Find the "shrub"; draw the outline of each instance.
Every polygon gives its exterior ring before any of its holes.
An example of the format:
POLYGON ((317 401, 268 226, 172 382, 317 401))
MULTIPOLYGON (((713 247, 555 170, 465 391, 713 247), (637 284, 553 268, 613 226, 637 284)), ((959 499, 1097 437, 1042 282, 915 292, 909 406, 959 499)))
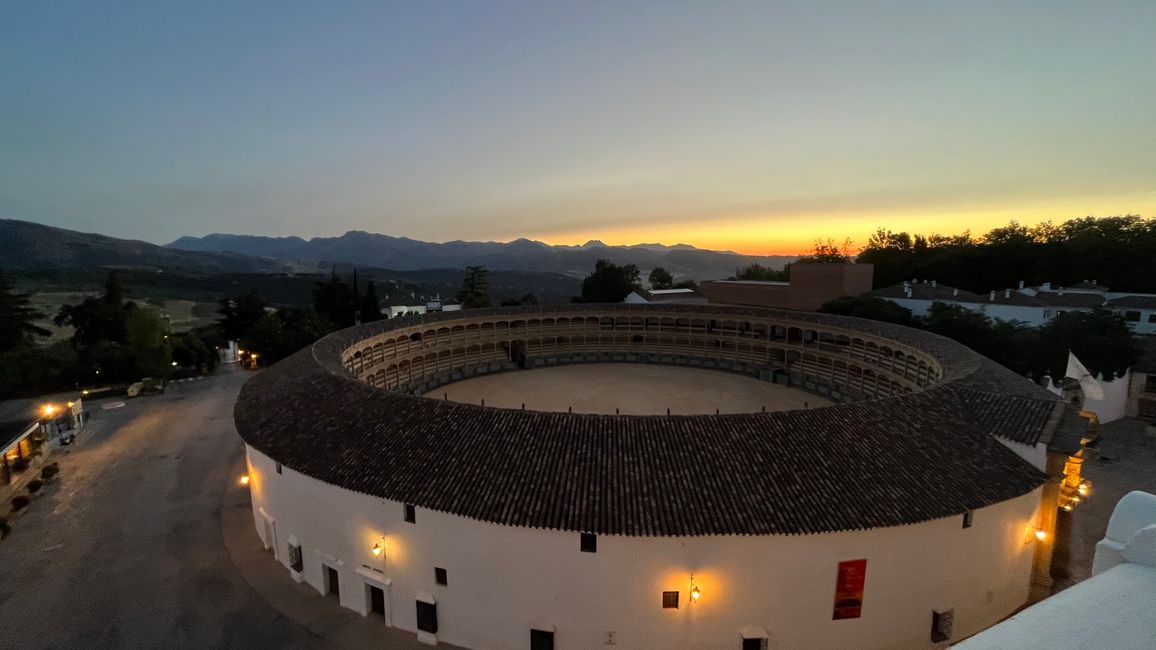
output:
POLYGON ((19 495, 12 498, 11 502, 12 508, 12 512, 17 512, 30 504, 30 500, 27 496, 19 495))
POLYGON ((6 518, 0 516, 0 539, 4 538, 11 532, 11 528, 6 518))
POLYGON ((27 484, 27 488, 28 492, 32 493, 36 493, 42 488, 43 484, 40 480, 34 479, 27 484))
POLYGON ((53 463, 44 467, 41 472, 41 478, 45 480, 51 479, 60 472, 57 464, 53 463))

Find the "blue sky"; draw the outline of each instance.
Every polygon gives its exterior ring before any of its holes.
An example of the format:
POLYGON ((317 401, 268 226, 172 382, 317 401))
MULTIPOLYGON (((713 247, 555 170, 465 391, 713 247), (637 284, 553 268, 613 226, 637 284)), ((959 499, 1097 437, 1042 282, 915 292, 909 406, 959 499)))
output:
POLYGON ((159 242, 213 232, 316 236, 358 229, 432 240, 538 238, 553 242, 681 241, 753 252, 794 252, 816 236, 863 240, 877 226, 944 232, 979 231, 1015 218, 1025 222, 1130 212, 1156 217, 1156 2, 942 2, 805 3, 545 2, 296 3, 292 2, 9 2, 0 4, 0 216, 159 242))

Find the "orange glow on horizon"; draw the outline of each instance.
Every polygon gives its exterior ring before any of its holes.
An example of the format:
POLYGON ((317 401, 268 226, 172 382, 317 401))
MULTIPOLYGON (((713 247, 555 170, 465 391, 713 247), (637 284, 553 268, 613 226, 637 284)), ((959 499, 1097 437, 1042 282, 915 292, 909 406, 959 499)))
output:
POLYGON ((817 239, 832 239, 838 246, 850 237, 853 253, 857 252, 878 228, 917 234, 958 235, 968 230, 975 237, 1014 221, 1030 226, 1047 221, 1058 223, 1090 215, 1099 217, 1132 214, 1148 217, 1156 215, 1156 192, 1116 200, 1094 200, 1041 202, 1028 207, 995 208, 979 206, 929 214, 918 214, 913 211, 888 213, 866 210, 854 213, 792 216, 743 214, 724 216, 707 216, 697 220, 664 223, 656 220, 644 226, 595 227, 545 233, 523 233, 519 235, 554 245, 579 245, 590 240, 599 240, 610 246, 646 243, 689 244, 705 249, 735 252, 748 255, 779 255, 792 256, 808 254, 817 239))

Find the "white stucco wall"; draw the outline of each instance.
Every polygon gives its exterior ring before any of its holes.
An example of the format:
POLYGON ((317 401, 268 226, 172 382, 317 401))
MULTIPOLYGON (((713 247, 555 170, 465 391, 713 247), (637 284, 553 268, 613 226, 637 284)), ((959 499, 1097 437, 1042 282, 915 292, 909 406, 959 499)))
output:
POLYGON ((1083 408, 1096 414, 1100 424, 1108 423, 1122 418, 1126 415, 1126 411, 1131 383, 1131 370, 1125 376, 1105 381, 1102 375, 1097 376, 1095 380, 1103 392, 1103 399, 1096 399, 1085 394, 1083 408))
POLYGON ((531 627, 554 626, 557 648, 603 648, 606 632, 615 632, 617 648, 740 648, 742 628, 753 625, 767 630, 773 647, 907 648, 928 646, 933 607, 955 607, 955 640, 977 632, 1011 613, 1027 600, 1034 543, 1031 525, 1036 522, 1039 491, 974 512, 972 526, 964 530, 960 516, 908 526, 821 535, 670 538, 598 536, 598 553, 579 552, 579 533, 502 526, 417 508, 416 524, 404 522, 402 504, 337 488, 284 468, 278 475, 273 461, 248 447, 253 509, 259 535, 266 536, 263 512, 273 519, 280 562, 289 565, 285 540, 293 534, 303 546, 304 580, 322 592, 325 584, 322 562, 340 571, 341 604, 364 614, 368 610, 365 583, 388 585, 387 598, 392 626, 416 631, 415 597, 437 599, 440 641, 476 648, 528 648, 531 627), (859 619, 831 620, 838 562, 867 558, 863 615, 859 619), (661 609, 661 591, 680 590, 680 609, 661 609), (691 572, 704 595, 693 605, 689 598, 691 572), (435 584, 434 567, 448 570, 448 587, 435 584), (375 558, 369 549, 384 537, 385 557, 375 558))

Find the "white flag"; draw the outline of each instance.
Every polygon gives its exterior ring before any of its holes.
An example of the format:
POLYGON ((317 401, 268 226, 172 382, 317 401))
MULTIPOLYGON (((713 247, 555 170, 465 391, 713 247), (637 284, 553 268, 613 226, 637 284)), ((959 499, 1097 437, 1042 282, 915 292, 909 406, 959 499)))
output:
POLYGON ((1099 382, 1070 350, 1066 373, 1067 377, 1078 380, 1083 391, 1086 399, 1103 400, 1105 397, 1104 391, 1099 382))

